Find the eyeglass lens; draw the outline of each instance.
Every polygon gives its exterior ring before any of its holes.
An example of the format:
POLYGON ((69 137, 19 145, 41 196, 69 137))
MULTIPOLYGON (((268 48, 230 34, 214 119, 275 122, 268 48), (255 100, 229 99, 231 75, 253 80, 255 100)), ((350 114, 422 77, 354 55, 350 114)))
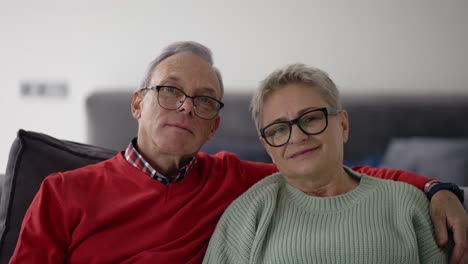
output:
MULTIPOLYGON (((306 133, 311 135, 320 133, 326 128, 327 124, 327 119, 326 115, 324 111, 312 111, 304 114, 293 121, 293 123, 297 123, 301 130, 306 133)), ((278 146, 286 144, 289 140, 291 135, 292 127, 291 122, 284 121, 286 122, 279 122, 272 124, 268 126, 264 129, 265 140, 270 144, 274 146, 278 146)))
MULTIPOLYGON (((170 110, 175 110, 181 107, 184 102, 188 96, 182 91, 174 87, 161 86, 158 91, 158 101, 161 107, 170 110)), ((220 104, 214 99, 207 96, 195 96, 189 98, 193 99, 195 114, 202 118, 209 119, 213 118, 218 112, 220 108, 220 104)))

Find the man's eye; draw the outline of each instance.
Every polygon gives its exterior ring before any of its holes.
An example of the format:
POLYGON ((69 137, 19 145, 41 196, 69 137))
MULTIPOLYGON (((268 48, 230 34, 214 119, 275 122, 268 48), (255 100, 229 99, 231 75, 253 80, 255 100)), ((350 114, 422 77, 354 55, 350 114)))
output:
POLYGON ((174 93, 178 92, 176 88, 172 87, 165 87, 165 90, 169 92, 174 93))
POLYGON ((209 104, 211 101, 211 99, 207 97, 201 96, 202 97, 198 97, 199 102, 205 104, 209 104))

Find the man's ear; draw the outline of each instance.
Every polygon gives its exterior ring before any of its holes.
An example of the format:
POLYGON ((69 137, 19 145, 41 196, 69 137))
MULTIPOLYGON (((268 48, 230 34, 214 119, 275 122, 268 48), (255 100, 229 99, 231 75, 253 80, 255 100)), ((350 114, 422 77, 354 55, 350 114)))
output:
POLYGON ((137 91, 134 91, 132 98, 131 107, 131 112, 133 117, 137 120, 141 117, 142 105, 144 95, 137 91))
POLYGON ((215 119, 213 123, 209 134, 208 135, 207 139, 210 140, 215 134, 215 133, 218 129, 221 121, 221 117, 218 115, 215 119))

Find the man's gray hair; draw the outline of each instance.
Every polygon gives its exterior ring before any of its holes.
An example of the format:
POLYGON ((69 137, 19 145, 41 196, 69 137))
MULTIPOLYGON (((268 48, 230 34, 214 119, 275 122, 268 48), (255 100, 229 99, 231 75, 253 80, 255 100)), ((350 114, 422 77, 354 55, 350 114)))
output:
POLYGON ((153 60, 150 64, 146 73, 140 85, 139 89, 148 88, 151 84, 152 75, 154 70, 161 62, 169 57, 179 53, 185 52, 189 52, 200 57, 211 65, 218 79, 220 88, 220 100, 222 100, 224 92, 224 88, 221 74, 219 70, 214 66, 212 53, 210 49, 203 45, 199 43, 192 41, 179 41, 171 44, 164 48, 160 55, 153 60))
POLYGON ((263 103, 271 93, 290 84, 303 84, 307 85, 312 89, 316 89, 319 93, 329 105, 331 107, 341 110, 342 106, 339 92, 334 82, 329 77, 327 73, 317 68, 307 66, 303 64, 296 63, 288 65, 273 72, 262 81, 256 91, 251 101, 250 109, 252 114, 252 117, 258 130, 260 130, 263 107, 263 103))

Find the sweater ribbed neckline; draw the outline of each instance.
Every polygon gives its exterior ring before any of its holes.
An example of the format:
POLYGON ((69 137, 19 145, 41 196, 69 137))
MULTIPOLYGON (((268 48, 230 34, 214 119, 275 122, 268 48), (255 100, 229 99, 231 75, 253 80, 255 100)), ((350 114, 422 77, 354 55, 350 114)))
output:
POLYGON ((304 210, 316 213, 327 213, 336 212, 353 207, 356 204, 369 195, 376 183, 375 181, 368 176, 357 173, 346 167, 344 167, 345 171, 353 178, 359 179, 359 183, 357 187, 347 193, 331 197, 318 197, 309 195, 290 185, 284 181, 285 185, 283 192, 286 201, 290 202, 292 206, 302 207, 304 210))

